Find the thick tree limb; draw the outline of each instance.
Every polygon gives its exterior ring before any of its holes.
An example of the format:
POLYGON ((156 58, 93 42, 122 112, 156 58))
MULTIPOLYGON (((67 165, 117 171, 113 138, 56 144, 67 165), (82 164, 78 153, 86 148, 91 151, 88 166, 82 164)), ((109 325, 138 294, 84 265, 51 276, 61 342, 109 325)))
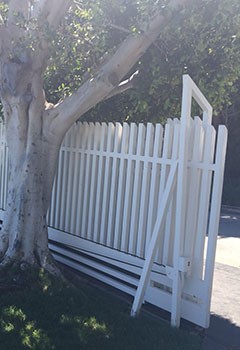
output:
POLYGON ((40 0, 35 4, 34 9, 32 15, 35 18, 41 18, 47 21, 50 26, 54 28, 56 28, 59 24, 73 2, 73 0, 40 0))
MULTIPOLYGON (((141 32, 135 35, 129 35, 118 48, 115 53, 100 69, 93 78, 84 83, 77 91, 76 93, 66 99, 60 104, 50 111, 47 111, 46 117, 52 121, 51 127, 54 132, 62 134, 77 120, 85 113, 97 104, 107 98, 107 96, 111 96, 112 91, 117 88, 120 83, 138 60, 145 52, 148 48, 157 38, 165 21, 169 19, 165 12, 159 11, 155 15, 145 26, 145 29, 141 32)), ((168 9, 174 10, 179 6, 184 5, 188 0, 173 0, 169 2, 168 9)))

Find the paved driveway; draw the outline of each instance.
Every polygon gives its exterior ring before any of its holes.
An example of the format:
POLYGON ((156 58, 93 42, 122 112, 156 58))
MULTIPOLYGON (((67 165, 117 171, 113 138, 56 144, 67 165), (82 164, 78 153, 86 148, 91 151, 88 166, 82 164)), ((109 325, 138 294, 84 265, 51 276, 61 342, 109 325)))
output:
POLYGON ((203 350, 240 350, 240 210, 234 210, 223 208, 221 216, 217 245, 216 260, 214 276, 213 291, 211 309, 211 317, 210 328, 206 331, 206 335, 203 344, 203 350))
POLYGON ((216 262, 220 263, 235 267, 240 268, 240 211, 226 210, 226 209, 222 211, 217 246, 216 262))

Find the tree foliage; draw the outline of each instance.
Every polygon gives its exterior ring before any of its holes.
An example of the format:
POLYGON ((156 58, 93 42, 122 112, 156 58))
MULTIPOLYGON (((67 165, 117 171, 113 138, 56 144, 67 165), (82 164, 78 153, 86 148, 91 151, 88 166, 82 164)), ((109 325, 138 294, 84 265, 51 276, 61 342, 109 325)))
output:
MULTIPOLYGON (((240 58, 239 54, 240 44, 240 4, 238 0, 192 0, 181 13, 176 13, 163 29, 158 39, 135 66, 133 71, 140 70, 134 89, 101 104, 84 117, 88 120, 110 120, 159 121, 167 117, 180 114, 181 84, 181 75, 188 72, 207 96, 214 108, 215 114, 218 114, 234 102, 233 99, 239 87, 240 58)), ((80 2, 78 8, 71 11, 66 19, 66 23, 55 39, 51 62, 46 75, 46 89, 49 93, 49 99, 54 102, 67 94, 71 94, 84 79, 92 74, 99 64, 99 59, 104 60, 116 47, 128 33, 138 32, 141 21, 153 13, 156 6, 165 7, 166 1, 109 0, 97 1, 90 1, 80 2)))
MULTIPOLYGON (((188 72, 213 105, 214 113, 217 117, 216 124, 222 122, 228 125, 229 133, 229 138, 223 202, 227 204, 240 205, 240 191, 239 182, 240 170, 238 166, 239 132, 239 109, 240 67, 240 2, 236 0, 193 0, 165 26, 158 39, 145 54, 132 70, 140 71, 134 88, 126 92, 100 104, 85 115, 85 120, 141 121, 145 122, 150 121, 159 122, 170 116, 179 116, 182 84, 181 75, 188 72)), ((101 1, 87 1, 74 11, 70 12, 67 18, 67 38, 63 45, 61 34, 56 41, 53 58, 46 75, 46 85, 50 100, 54 102, 66 94, 71 94, 77 87, 78 83, 94 72, 100 58, 117 46, 128 32, 135 32, 139 31, 138 24, 143 19, 150 15, 156 5, 164 6, 166 2, 142 1, 124 1, 105 0, 101 1), (74 41, 67 39, 73 34, 74 41)))

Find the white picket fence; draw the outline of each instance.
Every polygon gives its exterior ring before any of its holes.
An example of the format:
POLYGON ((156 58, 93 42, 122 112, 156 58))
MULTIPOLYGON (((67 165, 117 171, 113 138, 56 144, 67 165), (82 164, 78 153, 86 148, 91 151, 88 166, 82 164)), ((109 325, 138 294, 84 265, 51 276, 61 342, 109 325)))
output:
MULTIPOLYGON (((212 108, 188 75, 184 77, 184 87, 181 119, 168 120, 164 128, 159 124, 106 124, 78 123, 72 127, 66 136, 62 145, 49 213, 49 245, 56 259, 61 262, 123 291, 135 297, 131 314, 137 314, 143 302, 149 302, 171 313, 171 325, 178 326, 181 317, 204 327, 208 327, 212 284, 221 199, 227 132, 224 126, 219 127, 218 136, 216 142, 216 132, 211 123, 212 108), (191 101, 193 97, 203 110, 203 121, 199 117, 191 118, 191 101)), ((0 156, 0 208, 5 209, 7 178, 7 158, 3 132, 1 130, 2 144, 0 156)))

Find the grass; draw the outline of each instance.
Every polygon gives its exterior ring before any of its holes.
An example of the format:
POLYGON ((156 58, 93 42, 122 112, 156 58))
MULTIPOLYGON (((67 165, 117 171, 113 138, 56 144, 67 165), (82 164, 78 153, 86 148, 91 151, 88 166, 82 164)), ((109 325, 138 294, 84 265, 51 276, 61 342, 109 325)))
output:
POLYGON ((13 289, 6 281, 0 280, 0 350, 78 350, 82 349, 95 350, 101 349, 138 350, 144 349, 155 350, 199 350, 201 346, 201 340, 199 336, 182 330, 174 330, 167 323, 151 318, 143 313, 136 319, 129 317, 130 309, 129 305, 108 293, 83 283, 77 286, 69 286, 41 272, 33 273, 26 278, 26 274, 15 272, 15 278, 10 273, 9 279, 14 280, 15 285, 13 289))

